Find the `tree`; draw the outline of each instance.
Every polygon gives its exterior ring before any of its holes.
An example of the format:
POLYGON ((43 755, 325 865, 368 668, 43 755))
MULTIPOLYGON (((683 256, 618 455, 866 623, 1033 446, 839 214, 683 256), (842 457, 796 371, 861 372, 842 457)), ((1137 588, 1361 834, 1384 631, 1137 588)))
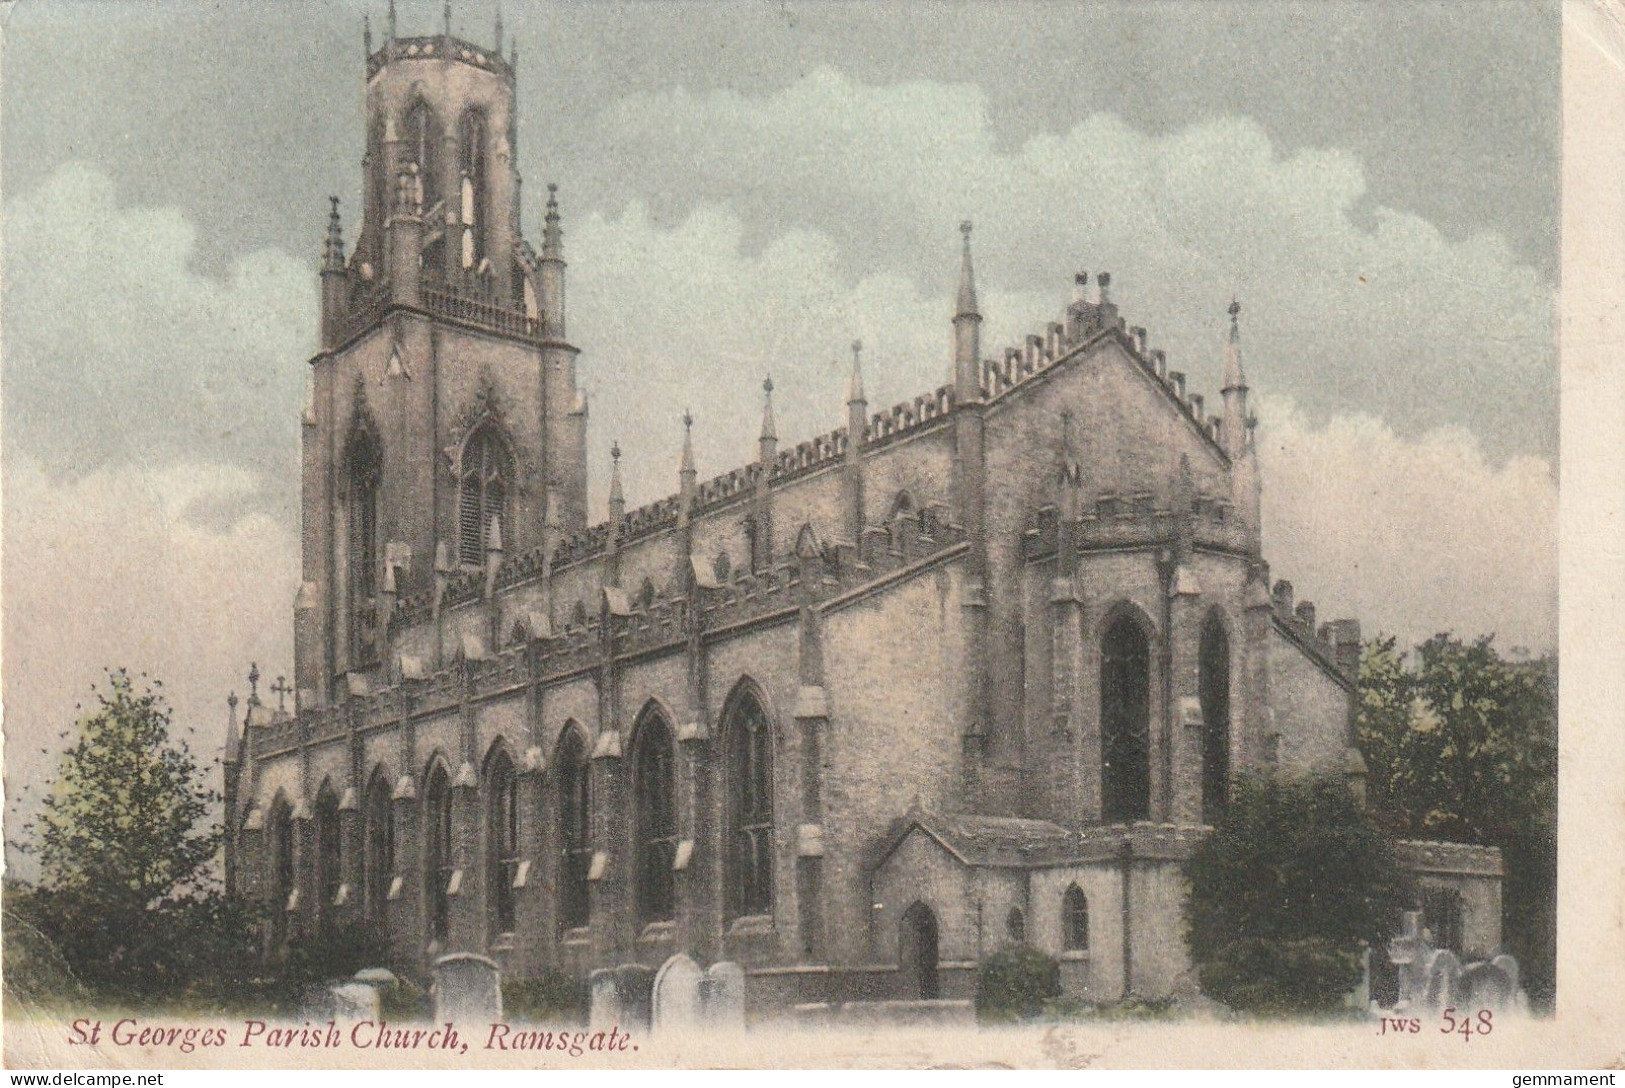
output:
POLYGON ((1392 637, 1369 642, 1363 653, 1357 726, 1360 746, 1368 763, 1371 803, 1381 822, 1396 835, 1435 838, 1500 847, 1506 872, 1503 894, 1504 941, 1519 959, 1528 990, 1537 1001, 1550 1002, 1554 980, 1555 946, 1557 744, 1556 660, 1508 661, 1497 652, 1488 636, 1468 642, 1442 633, 1419 645, 1411 656, 1398 651, 1392 637))
POLYGON ((155 682, 140 685, 123 669, 109 671, 104 689, 93 689, 98 705, 80 720, 78 740, 63 754, 59 774, 29 830, 40 864, 40 885, 28 904, 35 924, 49 937, 81 980, 99 990, 148 995, 185 988, 202 980, 219 985, 248 970, 252 960, 252 919, 241 905, 226 902, 208 871, 221 843, 221 829, 204 821, 219 798, 204 782, 204 772, 185 743, 171 738, 170 712, 155 682))
POLYGON ((1400 874, 1390 847, 1342 779, 1327 777, 1282 778, 1242 775, 1233 784, 1232 801, 1211 834, 1197 848, 1185 867, 1191 890, 1185 905, 1187 947, 1205 992, 1233 1008, 1254 1013, 1322 1013, 1336 1010, 1361 979, 1363 947, 1380 945, 1388 937, 1402 903, 1400 874))

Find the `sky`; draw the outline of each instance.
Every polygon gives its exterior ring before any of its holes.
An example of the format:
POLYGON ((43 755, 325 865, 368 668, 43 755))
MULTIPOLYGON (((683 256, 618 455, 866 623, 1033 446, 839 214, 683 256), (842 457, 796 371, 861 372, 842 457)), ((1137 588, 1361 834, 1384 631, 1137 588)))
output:
MULTIPOLYGON (((561 186, 572 338, 591 405, 592 502, 602 517, 610 441, 619 439, 631 505, 675 491, 683 407, 692 409, 702 479, 752 459, 763 375, 772 374, 782 444, 839 426, 851 340, 861 338, 873 410, 947 381, 959 221, 971 218, 988 354, 1059 318, 1075 271, 1112 272, 1114 300, 1203 394, 1216 401, 1228 302, 1240 298, 1246 368, 1260 419, 1266 559, 1328 618, 1346 614, 1411 643, 1443 629, 1540 651, 1556 646, 1558 19, 1556 6, 1520 3, 1056 3, 525 3, 502 13, 517 44, 524 233, 539 242, 544 182, 561 186)), ((329 193, 354 210, 361 188, 364 11, 381 39, 384 5, 14 1, 0 26, 0 190, 3 507, 3 671, 8 785, 49 776, 61 734, 105 665, 162 677, 181 725, 212 756, 250 659, 270 678, 291 672, 291 608, 297 581, 298 414, 316 338, 319 256, 329 193)), ((458 0, 453 31, 488 44, 495 4, 458 0)), ((401 2, 401 34, 437 33, 439 3, 401 2)))

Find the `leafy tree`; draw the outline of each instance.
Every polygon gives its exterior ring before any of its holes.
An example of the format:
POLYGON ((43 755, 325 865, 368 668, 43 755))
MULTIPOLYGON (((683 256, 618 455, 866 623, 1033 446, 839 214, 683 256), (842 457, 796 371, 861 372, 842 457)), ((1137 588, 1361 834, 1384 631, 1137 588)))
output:
POLYGON ((1503 894, 1503 928, 1507 944, 1520 961, 1527 986, 1536 1001, 1550 1002, 1554 977, 1555 943, 1557 747, 1556 660, 1508 661, 1494 649, 1490 636, 1467 641, 1441 633, 1416 648, 1413 656, 1399 652, 1392 637, 1369 642, 1363 654, 1357 728, 1369 770, 1368 788, 1377 817, 1396 835, 1436 838, 1500 847, 1506 872, 1503 894))
POLYGON ((1187 946, 1204 991, 1233 1008, 1247 1012, 1281 1014, 1336 1011, 1362 978, 1361 948, 1387 939, 1402 903, 1400 874, 1386 839, 1339 777, 1285 778, 1243 775, 1233 782, 1231 802, 1212 833, 1197 848, 1185 868, 1191 888, 1185 907, 1187 946))
POLYGON ((253 919, 243 906, 226 901, 212 879, 209 867, 221 844, 221 830, 204 819, 219 800, 186 743, 171 738, 170 712, 155 682, 140 685, 123 669, 109 671, 104 689, 93 689, 98 705, 79 722, 79 736, 62 757, 59 774, 29 829, 31 839, 24 847, 40 857, 40 885, 27 902, 32 923, 55 945, 79 979, 98 990, 150 996, 205 984, 223 987, 251 971, 253 919))

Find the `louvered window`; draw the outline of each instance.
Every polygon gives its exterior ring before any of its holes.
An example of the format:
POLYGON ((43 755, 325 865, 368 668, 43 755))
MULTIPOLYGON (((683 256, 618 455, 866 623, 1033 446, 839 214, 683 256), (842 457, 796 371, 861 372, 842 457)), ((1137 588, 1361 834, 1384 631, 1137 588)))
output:
POLYGON ((511 472, 511 463, 504 441, 494 427, 486 425, 472 435, 465 446, 459 490, 459 560, 465 567, 483 564, 486 536, 492 521, 504 519, 511 472))

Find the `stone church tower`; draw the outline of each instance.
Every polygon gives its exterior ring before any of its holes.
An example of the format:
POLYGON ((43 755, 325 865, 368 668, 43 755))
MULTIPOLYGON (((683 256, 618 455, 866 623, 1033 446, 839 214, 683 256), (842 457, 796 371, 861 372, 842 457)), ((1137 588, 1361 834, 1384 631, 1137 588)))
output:
POLYGON ((302 523, 303 582, 297 606, 296 681, 301 707, 329 706, 343 677, 368 675, 380 664, 379 634, 395 601, 434 592, 435 578, 483 568, 490 548, 524 551, 540 545, 545 526, 568 534, 586 527, 585 402, 576 385, 576 349, 566 338, 562 233, 557 202, 550 187, 539 255, 522 235, 513 58, 466 43, 446 35, 403 39, 392 35, 367 63, 364 210, 354 252, 346 259, 338 202, 333 201, 322 268, 322 348, 311 361, 313 393, 303 419, 302 523))

